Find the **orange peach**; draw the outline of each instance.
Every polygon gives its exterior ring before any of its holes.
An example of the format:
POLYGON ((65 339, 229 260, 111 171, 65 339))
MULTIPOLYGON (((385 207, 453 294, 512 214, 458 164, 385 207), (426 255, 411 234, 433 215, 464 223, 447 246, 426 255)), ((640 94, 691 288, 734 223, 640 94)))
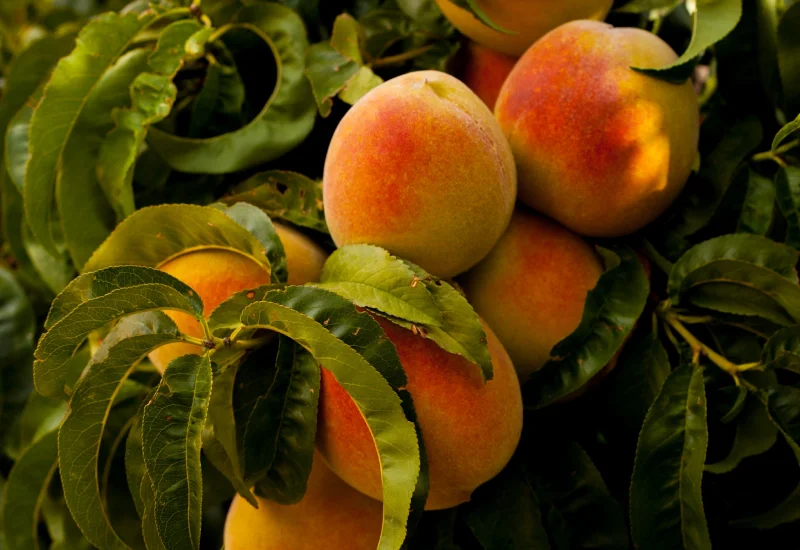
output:
POLYGON ((630 67, 662 67, 677 59, 674 50, 654 34, 635 28, 616 28, 596 21, 577 21, 563 25, 542 38, 524 54, 506 80, 496 104, 495 113, 513 149, 518 168, 520 200, 582 235, 609 237, 627 235, 645 226, 665 211, 681 191, 692 169, 698 142, 698 102, 691 83, 673 84, 635 71, 630 67))
MULTIPOLYGON (((511 458, 520 438, 522 423, 522 403, 519 383, 510 359, 495 335, 484 323, 494 370, 494 378, 485 384, 478 367, 459 356, 447 353, 432 341, 381 318, 377 319, 395 346, 408 378, 407 389, 412 395, 427 454, 430 478, 430 486, 426 509, 432 510, 452 507, 467 501, 475 488, 498 474, 511 458)), ((323 364, 317 444, 328 465, 350 485, 374 498, 382 498, 382 487, 379 461, 374 441, 360 412, 350 397, 323 364)))
POLYGON ((331 234, 337 246, 366 243, 381 246, 441 277, 449 277, 465 271, 483 258, 502 234, 511 216, 516 195, 516 177, 513 157, 496 121, 484 103, 461 82, 449 75, 435 71, 420 71, 406 74, 386 82, 369 92, 351 108, 339 124, 331 141, 325 162, 323 192, 326 217, 331 234))
POLYGON ((382 523, 382 506, 380 502, 372 499, 351 488, 334 474, 316 455, 304 498, 296 505, 282 505, 275 502, 259 499, 259 508, 255 508, 240 496, 235 498, 229 510, 225 526, 224 543, 225 550, 365 550, 376 550, 380 538, 382 523))
POLYGON ((546 33, 562 24, 579 19, 604 19, 613 4, 613 0, 477 0, 477 4, 491 21, 514 34, 503 33, 492 29, 483 23, 467 10, 457 6, 450 0, 436 0, 445 15, 460 32, 487 48, 509 55, 519 56, 530 46, 546 33))
MULTIPOLYGON (((171 259, 158 268, 174 276, 194 289, 203 301, 206 319, 217 306, 236 292, 270 283, 270 273, 267 267, 241 253, 220 249, 202 249, 188 252, 171 259)), ((296 285, 319 280, 326 255, 318 245, 297 230, 284 225, 274 224, 286 252, 288 271, 288 283, 296 285)), ((177 343, 160 347, 149 355, 150 360, 161 373, 165 370, 170 361, 182 355, 202 352, 199 347, 191 344, 177 343)), ((202 326, 191 316, 181 312, 169 311, 168 315, 175 321, 180 331, 187 335, 199 338, 203 337, 202 326)))
POLYGON ((460 78, 490 109, 494 109, 495 104, 501 88, 508 75, 515 65, 517 58, 499 53, 484 47, 474 42, 469 42, 465 51, 463 68, 460 74, 460 78))
POLYGON ((521 379, 525 380, 548 360, 553 346, 574 331, 580 324, 588 291, 594 287, 603 271, 603 267, 595 250, 578 236, 554 222, 529 210, 520 208, 514 214, 507 231, 486 259, 458 280, 477 313, 492 327, 507 350, 521 379))

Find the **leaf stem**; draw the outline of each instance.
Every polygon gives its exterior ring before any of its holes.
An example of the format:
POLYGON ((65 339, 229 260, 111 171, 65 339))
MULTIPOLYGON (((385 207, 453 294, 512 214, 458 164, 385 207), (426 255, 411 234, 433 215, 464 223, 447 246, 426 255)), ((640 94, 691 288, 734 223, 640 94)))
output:
POLYGON ((207 347, 209 340, 207 340, 191 336, 186 334, 182 334, 181 336, 184 341, 190 344, 196 345, 204 348, 208 348, 207 347))
POLYGON ((678 333, 691 347, 696 357, 701 354, 706 356, 710 361, 732 376, 737 385, 740 385, 739 373, 744 370, 748 370, 758 366, 759 363, 749 363, 742 365, 738 365, 732 362, 718 353, 695 337, 681 322, 678 315, 669 312, 665 312, 662 317, 671 329, 678 333))
POLYGON ((433 48, 435 44, 431 44, 405 52, 399 54, 378 58, 372 63, 372 67, 377 68, 389 65, 401 64, 420 56, 433 48))
POLYGON ((659 253, 651 242, 647 239, 642 239, 641 244, 645 256, 660 268, 665 274, 669 275, 673 267, 673 263, 666 259, 663 255, 659 253))
POLYGON ((774 161, 782 167, 788 166, 786 162, 781 155, 800 145, 800 139, 795 139, 773 150, 766 151, 753 155, 752 160, 755 162, 770 161, 774 161))

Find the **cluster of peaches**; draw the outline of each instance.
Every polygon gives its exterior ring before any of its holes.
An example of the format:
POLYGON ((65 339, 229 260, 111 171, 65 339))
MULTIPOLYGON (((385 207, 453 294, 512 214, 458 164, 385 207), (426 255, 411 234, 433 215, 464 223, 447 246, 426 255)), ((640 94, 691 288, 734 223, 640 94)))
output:
MULTIPOLYGON (((596 251, 582 237, 618 237, 633 233, 658 217, 681 192, 695 159, 699 127, 697 98, 691 83, 673 84, 646 76, 631 67, 661 67, 677 59, 674 51, 658 37, 641 29, 614 28, 602 22, 612 0, 497 0, 480 2, 491 19, 517 34, 503 34, 485 27, 470 14, 446 0, 438 0, 446 16, 473 41, 463 81, 436 71, 411 72, 382 84, 358 101, 339 124, 327 153, 323 183, 325 216, 335 244, 376 244, 444 279, 457 281, 485 325, 495 378, 484 384, 477 367, 440 349, 433 341, 377 317, 397 350, 413 397, 429 463, 430 489, 426 509, 445 509, 468 501, 474 489, 500 472, 517 447, 522 427, 521 383, 548 360, 552 347, 579 326, 587 294, 604 270, 596 251)), ((292 507, 264 501, 257 510, 237 496, 229 513, 224 544, 228 550, 375 549, 381 532, 381 479, 378 455, 369 430, 354 403, 323 365, 317 441, 318 450, 304 500, 292 507)), ((269 282, 269 276, 253 262, 226 252, 210 251, 197 269, 198 258, 181 256, 161 267, 199 291, 209 312, 234 292, 269 282), (208 277, 208 265, 215 265, 215 277, 208 277)), ((291 228, 278 227, 289 261, 290 285, 317 280, 326 256, 316 244, 291 228)), ((158 366, 189 350, 160 349, 152 358, 158 366)), ((187 319, 176 319, 186 333, 200 330, 187 319)))

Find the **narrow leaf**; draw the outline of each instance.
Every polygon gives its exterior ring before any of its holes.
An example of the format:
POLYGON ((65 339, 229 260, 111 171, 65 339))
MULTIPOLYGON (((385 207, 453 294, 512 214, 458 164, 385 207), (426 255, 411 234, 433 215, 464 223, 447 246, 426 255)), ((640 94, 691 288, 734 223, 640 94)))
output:
POLYGON ((58 321, 52 323, 40 340, 35 352, 34 379, 38 391, 46 395, 57 395, 64 391, 68 372, 65 367, 74 353, 89 334, 110 322, 136 312, 161 309, 171 309, 183 311, 202 319, 202 303, 191 288, 166 273, 148 268, 128 266, 108 269, 80 276, 66 291, 67 296, 63 302, 55 301, 53 308, 58 312, 58 321), (92 293, 82 296, 79 305, 73 295, 89 287, 92 293), (98 297, 93 297, 93 292, 98 292, 98 297))
POLYGON ((130 87, 131 108, 116 108, 113 113, 115 127, 106 137, 100 147, 97 168, 99 183, 116 212, 118 221, 133 213, 135 208, 132 188, 133 166, 143 144, 148 127, 166 117, 170 112, 178 91, 172 81, 186 54, 185 48, 187 40, 203 27, 197 20, 176 20, 161 31, 155 50, 148 58, 148 67, 154 72, 140 73, 130 87))
POLYGON ((50 232, 49 224, 53 214, 52 209, 57 171, 60 160, 73 127, 85 104, 86 97, 92 90, 105 72, 128 47, 136 34, 152 21, 152 14, 142 16, 132 13, 125 15, 108 13, 89 22, 80 33, 75 50, 68 56, 60 60, 45 88, 43 97, 31 121, 30 139, 31 143, 31 160, 26 174, 25 191, 25 207, 35 235, 48 251, 56 252, 55 242, 50 232))
MULTIPOLYGON (((247 6, 238 11, 227 31, 242 29, 255 34, 263 43, 279 45, 271 49, 276 55, 278 80, 269 99, 253 120, 238 130, 205 139, 191 139, 170 134, 152 127, 146 140, 173 169, 191 173, 220 174, 243 170, 277 158, 300 144, 309 134, 314 124, 316 112, 310 86, 303 74, 304 64, 308 41, 303 23, 295 11, 277 3, 261 3, 247 6)), ((223 35, 222 39, 236 57, 236 46, 223 35)))
MULTIPOLYGON (((358 314, 350 303, 331 293, 316 289, 292 287, 285 293, 277 292, 268 295, 267 300, 281 299, 282 303, 267 301, 248 306, 242 314, 242 322, 248 326, 272 330, 288 336, 306 349, 333 374, 361 411, 372 434, 381 460, 384 498, 384 524, 380 545, 380 550, 399 549, 405 537, 405 527, 412 495, 420 468, 419 453, 414 425, 405 418, 399 398, 387 381, 396 387, 403 386, 404 373, 382 373, 373 365, 387 360, 387 356, 370 353, 370 362, 359 352, 358 339, 362 344, 367 342, 361 334, 370 331, 353 331, 352 320, 367 314, 358 314), (353 343, 349 345, 337 338, 337 334, 348 334, 353 343), (323 318, 321 323, 299 311, 312 312, 323 318), (336 313, 341 314, 338 322, 331 317, 336 313)), ((369 347, 377 350, 373 342, 369 347)), ((396 360, 396 350, 392 359, 396 360)))
POLYGON ((776 187, 771 180, 750 169, 748 175, 748 188, 737 227, 736 232, 763 235, 767 234, 772 222, 776 196, 776 187))
POLYGON ((722 474, 730 472, 738 466, 743 459, 761 454, 769 450, 777 440, 778 430, 772 422, 765 406, 762 401, 750 396, 746 401, 743 411, 738 415, 736 432, 732 447, 727 457, 718 462, 705 465, 705 471, 715 474, 722 474))
POLYGON ((145 407, 142 423, 143 451, 147 472, 152 482, 155 503, 154 518, 161 539, 169 550, 188 549, 198 550, 200 543, 202 500, 202 482, 200 456, 201 436, 206 417, 211 389, 211 368, 208 356, 187 355, 177 358, 170 363, 155 394, 145 407))
POLYGON ((706 402, 702 368, 683 365, 670 374, 646 417, 639 438, 630 493, 630 520, 634 546, 656 550, 710 550, 711 543, 703 507, 701 484, 708 439, 708 428, 706 424, 706 402))
POLYGON ((601 276, 596 286, 587 294, 582 321, 578 328, 554 347, 551 353, 551 359, 539 370, 532 374, 523 387, 523 394, 528 408, 542 408, 580 389, 605 367, 620 347, 642 313, 649 291, 649 283, 641 263, 632 250, 620 247, 612 250, 599 249, 606 257, 607 270, 601 276))
POLYGON ((275 170, 257 173, 232 189, 231 194, 220 199, 227 204, 233 204, 239 202, 247 202, 265 210, 270 217, 283 219, 302 227, 306 227, 328 234, 323 212, 322 188, 320 183, 298 173, 275 170))
POLYGON ((483 548, 527 548, 539 550, 550 550, 550 545, 538 499, 524 468, 518 459, 512 459, 511 463, 496 477, 477 489, 470 502, 465 507, 467 511, 466 520, 467 525, 483 548))
POLYGON ((305 493, 306 483, 311 470, 313 456, 320 383, 320 367, 315 358, 286 337, 282 337, 280 341, 274 380, 267 394, 257 399, 246 426, 243 439, 244 467, 248 481, 256 482, 256 492, 260 497, 286 504, 298 503, 305 493))
POLYGON ((742 15, 742 0, 696 0, 694 13, 692 15, 693 26, 692 39, 686 51, 674 62, 664 67, 658 68, 636 68, 637 71, 673 82, 682 82, 690 76, 696 62, 705 50, 721 40, 731 32, 738 23, 742 15))
POLYGON ((99 548, 128 548, 112 527, 102 496, 98 462, 106 423, 112 406, 124 383, 139 361, 159 346, 180 341, 180 335, 173 321, 161 312, 134 315, 122 320, 109 334, 92 360, 85 375, 76 386, 70 405, 69 412, 59 432, 59 460, 66 501, 76 522, 89 540, 99 548))
POLYGON ((795 3, 787 7, 786 11, 781 17, 778 24, 778 62, 782 85, 785 108, 788 116, 797 116, 800 112, 800 38, 797 31, 800 26, 800 5, 795 3))
POLYGON ((779 168, 775 178, 775 185, 778 207, 787 224, 786 239, 786 244, 796 249, 800 249, 800 168, 789 166, 779 168))
POLYGON ((379 247, 368 245, 349 245, 337 250, 329 257, 324 265, 320 284, 316 285, 336 293, 350 300, 358 306, 372 308, 393 317, 427 326, 442 327, 442 315, 428 288, 404 261, 392 256, 385 250, 379 247))
POLYGON ((7 550, 38 550, 38 528, 41 505, 57 466, 57 431, 51 431, 26 451, 15 464, 10 473, 4 488, 2 504, 0 508, 1 533, 7 550))

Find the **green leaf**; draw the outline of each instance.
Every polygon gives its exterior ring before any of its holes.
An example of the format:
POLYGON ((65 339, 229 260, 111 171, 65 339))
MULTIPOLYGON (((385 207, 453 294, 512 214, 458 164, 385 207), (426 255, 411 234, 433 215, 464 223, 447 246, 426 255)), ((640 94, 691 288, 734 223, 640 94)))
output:
POLYGON ((126 478, 128 483, 128 487, 133 498, 137 513, 141 519, 144 516, 145 510, 144 502, 141 495, 141 487, 144 480, 146 480, 149 486, 149 477, 147 476, 142 447, 142 432, 141 423, 144 406, 150 400, 149 398, 140 405, 140 409, 131 426, 126 440, 125 463, 126 478))
POLYGON ((670 11, 675 8, 678 4, 682 3, 682 0, 631 0, 631 1, 614 10, 616 11, 624 13, 642 13, 646 14, 650 12, 656 12, 660 14, 670 11))
POLYGON ((160 33, 155 51, 148 58, 148 67, 152 72, 144 72, 138 75, 130 86, 131 108, 116 107, 112 113, 115 126, 104 139, 100 148, 96 170, 100 185, 120 220, 131 214, 135 209, 132 184, 134 163, 142 147, 149 126, 165 118, 170 113, 178 91, 172 81, 187 54, 186 49, 187 40, 203 28, 197 20, 181 20, 170 24, 160 33))
POLYGON ((533 373, 523 387, 523 396, 528 408, 541 408, 575 392, 581 388, 608 364, 632 329, 642 312, 649 293, 649 283, 641 263, 633 251, 623 247, 616 247, 612 250, 599 248, 598 250, 606 260, 606 269, 595 287, 587 295, 582 320, 578 328, 553 348, 550 360, 539 370, 533 373))
POLYGON ((526 470, 518 458, 514 458, 498 476, 477 489, 471 500, 465 507, 467 511, 466 520, 467 525, 482 547, 487 549, 524 548, 539 550, 550 550, 550 545, 542 516, 539 502, 526 470))
POLYGON ((325 118, 330 114, 332 106, 332 98, 338 96, 348 104, 353 104, 369 91, 383 82, 366 64, 362 54, 365 38, 358 22, 346 12, 337 17, 334 23, 330 41, 312 45, 307 52, 305 74, 310 82, 320 114, 325 118))
MULTIPOLYGON (((255 507, 259 506, 245 480, 240 458, 240 437, 234 407, 234 395, 242 354, 232 358, 232 362, 226 367, 218 370, 213 379, 213 389, 210 399, 207 419, 202 436, 202 445, 204 454, 214 467, 226 477, 236 491, 255 507)), ((258 355, 252 354, 247 358, 251 360, 258 355)))
MULTIPOLYGON (((800 389, 786 386, 779 386, 767 395, 763 394, 757 396, 769 411, 769 417, 788 444, 798 461, 800 461, 800 400, 800 389)), ((770 529, 782 524, 795 521, 800 518, 800 485, 795 490, 773 508, 763 513, 747 518, 743 518, 730 523, 739 527, 763 529, 770 529)))
POLYGON ((561 442, 548 440, 549 452, 532 456, 530 468, 537 473, 535 486, 543 508, 550 507, 549 516, 558 518, 558 521, 549 521, 549 533, 554 540, 569 540, 569 548, 586 548, 616 550, 629 548, 628 533, 624 515, 619 504, 611 495, 602 477, 589 456, 576 442, 561 442))
POLYGON ((177 327, 171 319, 161 312, 148 312, 124 318, 108 335, 90 363, 85 375, 76 386, 70 404, 70 409, 59 432, 59 459, 65 498, 76 522, 89 540, 98 548, 125 550, 127 546, 114 530, 103 503, 98 464, 105 427, 112 406, 126 380, 138 363, 156 348, 166 344, 181 341, 177 327))
MULTIPOLYGON (((30 358, 33 348, 33 341, 36 329, 36 320, 32 306, 24 290, 15 279, 10 271, 0 267, 0 342, 4 342, 0 349, 0 425, 7 428, 23 410, 28 394, 31 389, 30 358)), ((5 444, 5 434, 0 439, 0 443, 5 444)))
POLYGON ((57 499, 51 497, 43 500, 41 510, 51 541, 50 550, 91 550, 93 547, 83 535, 73 520, 71 515, 66 505, 61 498, 57 499))
POLYGON ((168 550, 161 538, 158 529, 156 514, 156 498, 150 476, 146 472, 141 481, 140 490, 140 495, 144 512, 142 515, 142 532, 147 550, 168 550))
POLYGON ((194 103, 187 137, 194 138, 207 138, 234 130, 242 125, 242 112, 245 100, 245 88, 241 78, 235 66, 223 64, 212 60, 208 66, 203 86, 194 103))
POLYGON ((687 237, 696 233, 708 224, 720 206, 740 165, 753 150, 761 143, 762 137, 761 123, 754 115, 734 122, 730 127, 726 127, 723 136, 716 146, 703 160, 697 177, 690 180, 674 208, 666 230, 682 237, 687 237))
POLYGON ((31 97, 16 113, 7 124, 4 134, 5 141, 4 162, 9 177, 20 193, 24 192, 24 183, 25 171, 29 156, 29 146, 28 135, 31 118, 33 114, 35 105, 40 101, 42 88, 38 88, 31 97))
POLYGON ((782 85, 785 108, 789 116, 796 116, 800 111, 800 36, 797 31, 800 27, 800 6, 794 2, 781 17, 778 24, 778 62, 782 85))
POLYGON ((493 376, 493 369, 484 329, 480 319, 462 293, 457 290, 450 284, 429 274, 414 264, 405 262, 415 273, 417 277, 429 290, 442 316, 443 322, 441 327, 427 326, 422 330, 415 325, 396 318, 389 318, 393 322, 434 341, 447 352, 459 355, 480 367, 484 380, 491 380, 493 376))
POLYGON ((788 138, 800 129, 800 116, 794 120, 785 125, 776 133, 771 146, 772 151, 777 150, 780 145, 788 138))
POLYGON ((742 15, 742 0, 696 0, 694 13, 692 15, 693 29, 691 41, 687 49, 676 61, 662 68, 634 68, 634 70, 672 82, 683 82, 691 75, 696 63, 705 50, 721 40, 731 32, 738 23, 742 15))
POLYGON ((211 368, 209 356, 186 355, 173 360, 167 368, 155 394, 145 407, 142 423, 143 451, 147 472, 152 482, 155 503, 154 518, 160 538, 168 549, 198 549, 200 543, 202 482, 200 456, 201 436, 207 413, 211 388, 211 368))
POLYGON ((227 204, 242 202, 250 203, 264 210, 270 217, 284 219, 296 225, 327 233, 328 231, 323 212, 322 184, 298 173, 274 170, 256 174, 233 188, 232 193, 220 199, 227 204))
POLYGON ((375 366, 381 363, 399 364, 391 342, 376 340, 372 330, 354 330, 353 320, 364 323, 366 315, 357 313, 352 304, 333 294, 322 290, 302 287, 291 287, 284 292, 276 291, 267 296, 267 301, 255 303, 247 307, 242 314, 242 321, 246 326, 271 330, 289 337, 306 349, 329 370, 351 397, 361 412, 375 440, 382 466, 384 523, 379 550, 399 549, 406 535, 405 527, 412 495, 420 468, 419 453, 414 425, 405 418, 399 397, 391 388, 405 385, 402 367, 399 372, 389 372, 375 366), (349 342, 342 341, 346 336, 349 342))
POLYGON ((776 443, 778 431, 770 418, 764 403, 754 397, 747 397, 743 411, 738 416, 735 437, 730 451, 726 458, 718 462, 705 465, 705 471, 715 474, 722 474, 730 472, 736 468, 743 459, 761 454, 769 450, 776 443))
POLYGON ((485 12, 480 7, 477 0, 452 0, 454 4, 468 11, 478 19, 481 23, 498 32, 506 34, 517 34, 516 32, 508 30, 493 22, 485 12))
POLYGON ((235 131, 205 139, 183 138, 151 127, 146 141, 174 169, 190 173, 222 174, 246 169, 279 157, 301 143, 310 134, 316 115, 310 87, 303 74, 304 63, 308 42, 302 20, 293 10, 275 3, 262 3, 244 7, 235 16, 234 23, 225 30, 244 29, 253 33, 271 47, 278 65, 278 81, 269 99, 255 118, 245 126, 235 131))
MULTIPOLYGON (((26 220, 22 220, 22 241, 26 254, 30 259, 36 271, 53 293, 60 293, 75 275, 75 271, 70 262, 69 255, 60 237, 60 230, 56 228, 55 233, 59 234, 57 238, 57 253, 51 254, 42 244, 35 240, 29 225, 26 220)), ((58 219, 53 222, 58 226, 58 219)))
MULTIPOLYGON (((66 412, 67 404, 63 399, 45 397, 35 392, 31 391, 23 408, 12 428, 6 431, 7 440, 4 451, 11 458, 15 460, 32 444, 48 433, 59 427, 66 412)), ((25 378, 30 378, 30 374, 25 378)))
POLYGON ((666 350, 660 341, 653 333, 637 331, 625 345, 610 380, 611 389, 608 395, 608 406, 615 414, 615 421, 621 423, 631 434, 638 434, 641 428, 648 410, 652 405, 670 371, 670 361, 666 350))
POLYGON ((35 268, 26 250, 23 235, 25 229, 29 230, 24 219, 24 208, 21 194, 11 181, 4 167, 0 167, 0 236, 6 244, 6 253, 12 256, 16 261, 16 274, 20 281, 32 290, 46 297, 52 291, 46 284, 41 276, 35 268))
POLYGON ((38 391, 44 395, 55 396, 66 390, 65 386, 67 371, 65 367, 78 347, 91 332, 100 328, 110 322, 136 312, 160 309, 171 309, 183 311, 202 320, 202 302, 192 289, 166 273, 148 268, 132 266, 124 266, 85 274, 77 278, 54 303, 47 324, 49 328, 40 340, 35 352, 34 379, 38 391))
POLYGON ((796 249, 800 249, 800 168, 790 166, 780 167, 775 177, 775 184, 777 203, 780 211, 787 224, 786 239, 786 244, 796 249))
POLYGON ((798 259, 798 252, 788 247, 757 235, 738 234, 719 237, 704 242, 692 248, 675 264, 669 277, 668 290, 671 301, 675 306, 688 301, 698 306, 728 313, 763 317, 779 324, 788 325, 800 321, 800 291, 795 265, 798 259))
POLYGON ((37 529, 39 522, 40 509, 57 466, 58 452, 56 431, 52 431, 28 449, 15 464, 10 473, 4 488, 2 504, 0 508, 1 531, 4 539, 4 546, 11 550, 39 550, 37 529))
POLYGON ((138 210, 121 223, 94 253, 84 267, 85 272, 120 265, 136 265, 154 267, 186 250, 205 247, 222 248, 240 252, 269 267, 269 255, 280 256, 273 241, 269 251, 259 237, 269 233, 268 219, 251 210, 241 207, 223 211, 217 208, 182 204, 149 207, 138 210), (239 219, 250 219, 253 227, 259 227, 259 233, 255 235, 239 223, 239 219))
POLYGON ((58 170, 69 137, 77 120, 86 104, 86 99, 106 72, 127 49, 136 35, 152 21, 152 15, 140 16, 132 13, 125 15, 109 13, 92 20, 82 30, 72 53, 59 61, 44 91, 43 97, 31 120, 30 137, 31 159, 26 173, 25 190, 25 204, 27 216, 35 235, 47 250, 55 253, 56 247, 49 225, 53 215, 52 208, 58 170))
POLYGON ((73 48, 75 44, 75 35, 72 31, 63 33, 47 35, 36 41, 15 56, 5 71, 4 93, 0 97, 0 151, 4 151, 3 140, 5 136, 5 130, 13 116, 23 107, 36 90, 40 87, 60 58, 68 54, 73 48))
POLYGON ((795 325, 777 331, 769 338, 763 348, 761 362, 771 368, 782 368, 795 369, 800 368, 800 325, 795 325))
POLYGON ((430 326, 442 327, 442 316, 428 288, 404 261, 393 256, 380 247, 369 245, 350 245, 338 249, 329 256, 323 268, 320 284, 315 285, 343 296, 359 306, 371 308, 391 316, 410 322, 430 326))
POLYGON ((254 405, 246 425, 243 440, 244 459, 243 463, 247 481, 256 483, 256 492, 260 497, 286 504, 298 503, 305 493, 306 483, 311 470, 317 421, 317 409, 320 387, 320 366, 313 356, 286 337, 281 337, 276 364, 275 376, 267 394, 259 397, 254 405))
POLYGON ((736 232, 763 235, 767 234, 771 226, 776 197, 776 187, 771 180, 750 169, 748 176, 748 188, 737 227, 736 232))
POLYGON ((685 364, 671 373, 665 381, 657 399, 647 414, 639 438, 630 492, 630 519, 634 547, 646 547, 653 550, 665 549, 710 550, 711 544, 703 507, 701 484, 708 439, 708 428, 706 422, 706 402, 702 368, 685 364))
POLYGON ((223 338, 230 335, 234 329, 241 327, 241 323, 240 319, 243 310, 249 305, 256 302, 262 301, 271 292, 283 288, 283 285, 264 285, 253 289, 248 289, 235 293, 229 298, 221 303, 211 314, 208 320, 208 323, 213 335, 219 337, 223 338))

